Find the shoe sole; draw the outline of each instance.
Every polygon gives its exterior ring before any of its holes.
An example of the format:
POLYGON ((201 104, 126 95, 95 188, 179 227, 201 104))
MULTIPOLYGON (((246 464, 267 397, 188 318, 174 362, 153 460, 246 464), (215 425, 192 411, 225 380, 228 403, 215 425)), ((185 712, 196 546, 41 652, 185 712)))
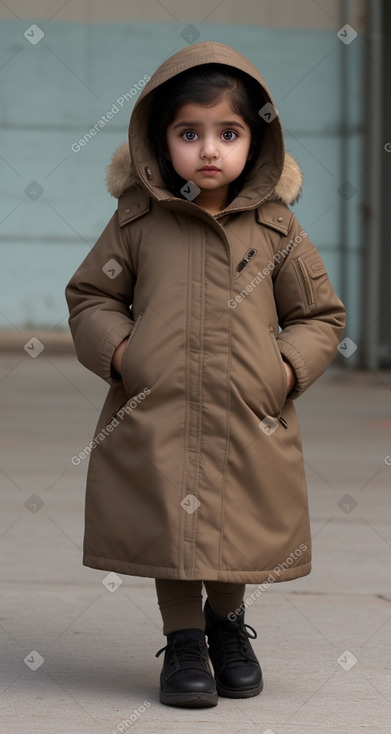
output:
POLYGON ((195 708, 212 707, 217 705, 218 701, 218 696, 217 691, 213 693, 167 693, 160 692, 159 698, 161 703, 172 706, 180 707, 195 708))
POLYGON ((247 689, 243 690, 237 689, 227 689, 221 686, 217 682, 216 686, 218 695, 222 697, 235 698, 247 698, 256 696, 260 694, 263 689, 263 679, 258 685, 252 688, 247 689))

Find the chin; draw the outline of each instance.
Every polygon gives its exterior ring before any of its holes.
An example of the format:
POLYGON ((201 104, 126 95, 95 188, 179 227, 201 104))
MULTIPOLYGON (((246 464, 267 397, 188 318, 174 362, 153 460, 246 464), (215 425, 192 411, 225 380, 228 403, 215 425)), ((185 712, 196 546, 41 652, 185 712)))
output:
MULTIPOLYGON (((200 181, 199 180, 198 186, 203 189, 210 189, 221 188, 219 187, 226 185, 211 179, 207 178, 200 181)), ((197 183, 196 180, 195 183, 197 183)))

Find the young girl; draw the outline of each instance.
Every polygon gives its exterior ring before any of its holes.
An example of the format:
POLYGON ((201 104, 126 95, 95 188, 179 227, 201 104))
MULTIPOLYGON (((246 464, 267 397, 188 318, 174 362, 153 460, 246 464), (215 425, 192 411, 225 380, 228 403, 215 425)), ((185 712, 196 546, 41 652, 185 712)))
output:
POLYGON ((263 686, 261 670, 248 638, 257 632, 244 623, 245 583, 259 584, 258 595, 273 582, 295 579, 310 573, 311 542, 300 434, 293 401, 301 395, 331 363, 344 329, 344 307, 333 290, 320 255, 288 207, 300 194, 302 176, 296 161, 285 153, 280 119, 267 86, 256 68, 243 56, 223 44, 208 42, 189 46, 165 61, 147 83, 131 115, 128 143, 116 151, 108 172, 109 191, 118 198, 118 208, 98 241, 66 287, 71 329, 79 360, 111 385, 90 448, 83 564, 102 570, 154 578, 167 644, 160 680, 160 701, 175 706, 215 706, 218 695, 243 698, 257 695, 263 686), (202 610, 202 582, 208 598, 202 610))

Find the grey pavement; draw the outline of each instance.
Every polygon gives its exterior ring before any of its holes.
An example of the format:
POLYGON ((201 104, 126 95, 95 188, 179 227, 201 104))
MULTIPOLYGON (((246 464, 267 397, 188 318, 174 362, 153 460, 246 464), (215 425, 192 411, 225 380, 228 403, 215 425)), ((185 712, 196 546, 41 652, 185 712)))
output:
MULTIPOLYGON (((158 698, 158 681, 163 657, 155 659, 155 652, 165 644, 152 579, 120 576, 114 591, 102 584, 108 573, 82 567, 81 558, 86 461, 75 467, 70 460, 90 442, 107 385, 76 362, 75 356, 45 350, 34 359, 19 346, 0 358, 1 441, 0 471, 2 506, 0 521, 1 581, 0 638, 2 657, 0 684, 0 727, 3 734, 95 734, 111 734, 135 730, 149 734, 160 732, 303 734, 391 732, 391 563, 390 489, 391 480, 391 373, 364 373, 332 368, 296 403, 301 423, 309 488, 314 560, 312 574, 298 581, 272 585, 247 609, 247 621, 259 631, 254 647, 264 670, 265 686, 260 696, 245 700, 220 699, 215 709, 185 710, 162 706, 158 698)), ((247 585, 247 597, 256 586, 247 585)))

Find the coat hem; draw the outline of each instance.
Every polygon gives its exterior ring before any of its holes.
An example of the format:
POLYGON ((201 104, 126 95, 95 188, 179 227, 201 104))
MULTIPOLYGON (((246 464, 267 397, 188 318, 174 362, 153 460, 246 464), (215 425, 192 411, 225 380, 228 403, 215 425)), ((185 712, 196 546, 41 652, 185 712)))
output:
POLYGON ((212 569, 206 570, 202 577, 198 575, 185 575, 175 568, 164 568, 157 566, 142 565, 102 558, 84 554, 83 559, 83 565, 94 569, 128 575, 173 580, 186 580, 193 581, 197 580, 257 584, 274 583, 293 580, 308 575, 311 571, 311 561, 304 564, 286 569, 281 569, 278 565, 273 569, 261 571, 219 570, 212 569))

